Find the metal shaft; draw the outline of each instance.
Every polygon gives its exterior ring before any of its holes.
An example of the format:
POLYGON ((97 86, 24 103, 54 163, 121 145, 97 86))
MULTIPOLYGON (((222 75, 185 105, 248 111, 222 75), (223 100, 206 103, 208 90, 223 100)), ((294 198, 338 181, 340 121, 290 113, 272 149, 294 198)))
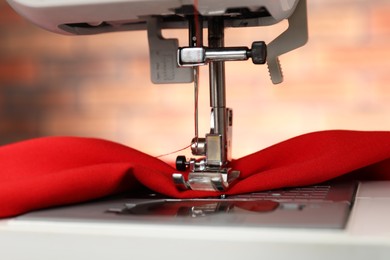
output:
MULTIPOLYGON (((189 47, 203 47, 203 18, 198 14, 194 14, 196 15, 191 16, 189 20, 189 47)), ((199 132, 198 114, 199 108, 198 110, 199 84, 199 67, 193 67, 194 79, 194 96, 195 98, 194 103, 194 107, 195 115, 194 113, 195 135, 195 140, 196 144, 198 144, 199 132)), ((198 145, 195 145, 196 152, 194 153, 198 154, 198 145)))
MULTIPOLYGON (((210 105, 213 110, 213 117, 212 134, 220 134, 222 138, 221 157, 221 165, 227 163, 226 126, 227 128, 226 115, 226 104, 225 81, 225 66, 224 61, 213 61, 209 63, 210 97, 210 105)), ((217 48, 224 47, 224 21, 222 17, 213 17, 209 18, 208 25, 208 43, 210 48, 217 48)))

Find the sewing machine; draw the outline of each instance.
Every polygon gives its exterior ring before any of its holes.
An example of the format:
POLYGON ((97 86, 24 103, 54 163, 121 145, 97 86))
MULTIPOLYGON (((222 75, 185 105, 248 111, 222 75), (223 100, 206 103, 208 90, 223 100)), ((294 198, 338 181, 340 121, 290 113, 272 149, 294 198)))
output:
POLYGON ((134 30, 147 30, 150 55, 151 81, 157 84, 194 83, 195 109, 195 136, 190 143, 192 154, 198 157, 187 160, 185 156, 178 156, 176 162, 177 173, 173 174, 172 179, 179 189, 209 190, 222 191, 228 189, 230 184, 240 175, 239 171, 230 168, 233 118, 233 112, 226 104, 225 68, 223 64, 227 61, 241 61, 251 59, 254 64, 267 64, 271 79, 274 84, 282 83, 283 79, 279 56, 305 44, 308 38, 307 27, 306 0, 243 0, 239 1, 173 0, 125 0, 112 2, 108 0, 49 1, 25 0, 8 0, 14 9, 34 23, 48 30, 62 34, 81 35, 134 30), (271 26, 287 18, 289 26, 282 34, 267 44, 262 40, 247 44, 252 47, 224 47, 224 27, 240 27, 271 26), (199 66, 209 65, 210 105, 211 109, 210 132, 203 137, 198 134, 198 100, 199 66), (178 39, 166 39, 162 37, 162 29, 189 28, 188 46, 178 46, 178 39), (208 29, 208 45, 203 42, 203 27, 208 29), (190 172, 186 180, 181 172, 188 168, 190 172))
MULTIPOLYGON (((278 210, 261 214, 250 212, 239 213, 240 207, 216 200, 183 206, 187 202, 171 200, 168 207, 180 205, 180 218, 143 215, 150 205, 143 200, 138 204, 131 204, 131 199, 109 202, 112 212, 107 212, 108 207, 105 201, 97 201, 89 203, 40 211, 0 222, 0 241, 3 257, 11 259, 24 259, 27 255, 32 259, 83 259, 87 258, 102 259, 154 258, 187 259, 212 258, 235 259, 239 258, 250 259, 268 258, 273 259, 299 258, 304 259, 365 259, 369 256, 379 258, 389 256, 389 239, 390 229, 388 224, 390 199, 389 182, 373 182, 360 185, 353 203, 354 207, 347 222, 345 214, 342 225, 335 228, 323 225, 314 227, 300 214, 306 210, 316 211, 312 219, 316 221, 320 219, 329 220, 334 212, 327 209, 317 212, 318 204, 314 203, 302 210, 297 203, 280 203, 278 210), (183 209, 190 209, 185 212, 188 216, 183 217, 183 209), (285 223, 292 220, 295 227, 285 223)), ((15 10, 34 23, 50 31, 71 35, 84 35, 120 31, 147 30, 150 53, 151 79, 156 84, 193 83, 195 100, 195 136, 190 144, 193 155, 197 157, 189 160, 182 156, 177 157, 177 173, 173 174, 172 180, 179 189, 210 190, 226 190, 240 174, 237 170, 229 168, 231 157, 232 110, 226 107, 224 63, 228 61, 241 61, 250 59, 255 64, 267 64, 272 83, 280 83, 283 79, 278 57, 305 44, 307 40, 306 0, 206 0, 50 0, 8 0, 15 10), (273 41, 266 43, 260 40, 243 47, 224 47, 224 27, 243 27, 272 26, 286 19, 290 27, 273 41), (210 132, 203 137, 199 136, 197 128, 197 101, 200 65, 209 65, 211 120, 210 132), (162 37, 162 29, 189 28, 188 46, 179 46, 177 39, 166 39, 162 37), (208 28, 208 44, 203 43, 203 28, 208 28), (181 172, 189 168, 190 173, 187 180, 181 172)), ((163 209, 164 204, 157 207, 153 196, 153 210, 163 209)), ((350 205, 344 205, 342 210, 349 209, 350 205)), ((267 69, 255 66, 254 70, 267 69)), ((335 207, 326 202, 324 206, 335 207)))

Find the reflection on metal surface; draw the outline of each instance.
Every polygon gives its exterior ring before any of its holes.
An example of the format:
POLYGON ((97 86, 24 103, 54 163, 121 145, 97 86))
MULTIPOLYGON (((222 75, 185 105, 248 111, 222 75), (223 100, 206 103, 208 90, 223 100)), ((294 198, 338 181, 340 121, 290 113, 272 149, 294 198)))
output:
POLYGON ((209 199, 162 199, 160 200, 156 200, 134 203, 125 204, 123 208, 119 208, 110 209, 109 212, 121 214, 142 215, 172 216, 183 217, 201 217, 221 213, 236 213, 238 209, 246 212, 261 213, 270 212, 278 208, 279 204, 278 202, 267 200, 233 200, 221 199, 223 200, 209 199))

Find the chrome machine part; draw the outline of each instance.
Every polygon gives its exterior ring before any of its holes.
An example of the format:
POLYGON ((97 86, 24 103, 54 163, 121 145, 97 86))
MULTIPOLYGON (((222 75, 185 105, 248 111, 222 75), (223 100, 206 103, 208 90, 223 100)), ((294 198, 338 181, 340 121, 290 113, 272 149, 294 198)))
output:
POLYGON ((247 47, 236 47, 214 48, 199 47, 195 48, 180 48, 178 54, 178 62, 181 67, 192 66, 197 66, 204 65, 210 62, 217 61, 242 61, 247 60, 251 58, 254 64, 264 64, 266 61, 266 44, 262 41, 252 43, 252 49, 248 49, 247 47))
MULTIPOLYGON (((206 159, 208 164, 217 167, 225 166, 231 158, 230 149, 231 142, 230 141, 231 131, 228 131, 229 124, 226 119, 227 110, 226 107, 226 97, 225 74, 225 65, 223 61, 212 61, 209 65, 210 102, 210 105, 212 109, 212 118, 213 126, 210 132, 210 134, 206 135, 206 159)), ((208 32, 209 30, 208 40, 210 48, 220 48, 224 47, 224 22, 222 17, 211 17, 209 21, 208 32)))
POLYGON ((225 191, 239 176, 239 171, 232 170, 229 166, 231 159, 232 127, 233 113, 231 109, 226 107, 225 65, 224 62, 228 60, 244 60, 252 58, 255 64, 264 64, 266 60, 266 47, 264 42, 255 42, 250 50, 246 47, 236 47, 224 48, 224 16, 208 17, 208 43, 209 47, 197 46, 182 48, 178 49, 178 64, 187 67, 196 67, 207 64, 209 65, 210 102, 211 112, 211 123, 210 132, 203 138, 199 138, 196 130, 196 135, 192 142, 191 148, 193 155, 205 156, 198 160, 191 158, 188 162, 184 156, 178 156, 176 163, 176 168, 182 171, 189 168, 188 180, 180 173, 173 174, 173 181, 179 189, 207 190, 212 191, 225 191))
MULTIPOLYGON (((224 29, 226 25, 225 16, 209 16, 207 20, 209 47, 189 45, 191 47, 179 48, 177 54, 177 60, 180 67, 194 67, 209 64, 210 101, 211 111, 211 126, 210 133, 206 134, 205 138, 198 138, 197 130, 191 145, 193 155, 205 156, 199 160, 191 159, 187 162, 185 157, 178 157, 177 164, 177 170, 189 168, 188 181, 184 178, 183 174, 177 173, 173 175, 174 182, 179 189, 226 191, 232 182, 238 178, 240 173, 229 168, 229 163, 231 159, 232 110, 226 107, 225 67, 223 62, 228 61, 246 60, 252 58, 253 64, 263 64, 267 62, 272 82, 277 84, 283 81, 282 71, 279 63, 278 56, 306 44, 308 36, 306 8, 306 0, 301 0, 297 4, 293 13, 288 18, 289 28, 266 46, 264 42, 254 42, 251 49, 244 47, 224 47, 224 29)), ((233 19, 227 19, 231 24, 233 19)))

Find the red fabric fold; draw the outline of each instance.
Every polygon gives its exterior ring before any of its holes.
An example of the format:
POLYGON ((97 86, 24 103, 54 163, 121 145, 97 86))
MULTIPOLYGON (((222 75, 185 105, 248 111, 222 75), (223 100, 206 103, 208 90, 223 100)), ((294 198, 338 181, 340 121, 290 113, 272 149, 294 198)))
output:
MULTIPOLYGON (((191 191, 178 191, 172 181, 171 176, 176 170, 165 162, 141 152, 117 143, 98 139, 73 137, 45 137, 21 142, 0 147, 0 217, 11 217, 37 209, 82 202, 130 190, 134 190, 143 186, 170 197, 183 198, 214 196, 221 194, 213 192, 191 191)), ((310 133, 293 138, 232 162, 231 167, 241 171, 240 179, 226 194, 246 193, 270 189, 314 184, 347 175, 357 178, 382 179, 390 179, 390 132, 380 131, 359 131, 334 130, 310 133)))

